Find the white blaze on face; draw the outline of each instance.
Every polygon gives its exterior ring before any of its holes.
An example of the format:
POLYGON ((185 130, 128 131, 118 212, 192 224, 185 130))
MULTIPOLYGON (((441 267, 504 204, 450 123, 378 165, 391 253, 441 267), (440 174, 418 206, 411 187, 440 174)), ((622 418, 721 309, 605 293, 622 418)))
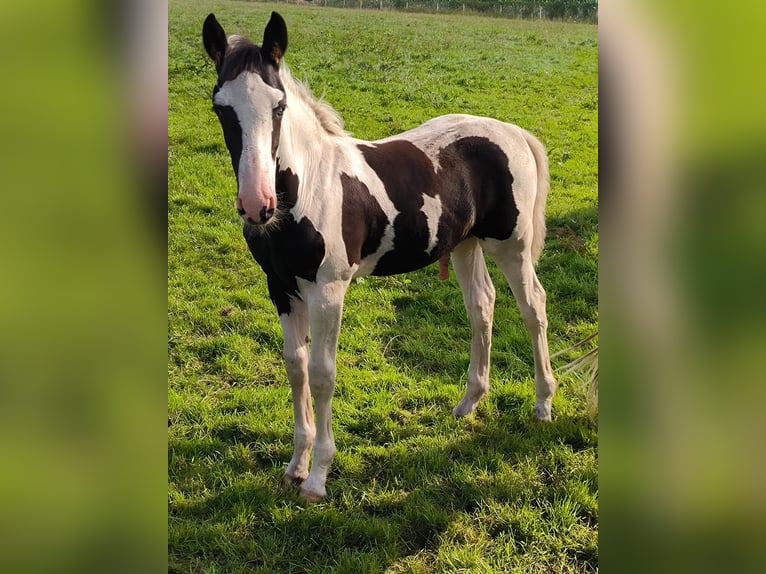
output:
POLYGON ((284 93, 266 84, 258 74, 253 72, 243 72, 233 80, 224 83, 213 98, 216 105, 233 107, 239 121, 242 133, 242 150, 239 162, 237 208, 244 211, 242 217, 258 223, 262 221, 262 211, 276 208, 275 174, 276 170, 276 160, 272 157, 273 111, 284 97, 284 93))

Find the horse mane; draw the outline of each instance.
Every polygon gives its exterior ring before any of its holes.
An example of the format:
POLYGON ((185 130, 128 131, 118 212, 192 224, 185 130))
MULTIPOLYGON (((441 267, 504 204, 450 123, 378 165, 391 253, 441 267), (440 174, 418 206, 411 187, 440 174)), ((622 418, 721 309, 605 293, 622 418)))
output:
POLYGON ((283 62, 280 67, 280 78, 285 86, 293 95, 298 97, 306 106, 313 111, 323 129, 330 135, 344 137, 350 135, 344 128, 343 121, 337 112, 327 103, 320 99, 315 99, 310 90, 305 84, 293 78, 286 64, 283 62))
MULTIPOLYGON (((349 135, 344 128, 342 119, 330 105, 320 99, 315 99, 308 87, 294 78, 286 64, 282 62, 279 68, 279 77, 286 89, 301 100, 315 115, 321 126, 327 134, 341 137, 349 135)), ((230 35, 228 39, 227 54, 221 76, 224 80, 232 79, 242 71, 259 71, 262 64, 261 49, 250 41, 247 37, 239 35, 230 35)))

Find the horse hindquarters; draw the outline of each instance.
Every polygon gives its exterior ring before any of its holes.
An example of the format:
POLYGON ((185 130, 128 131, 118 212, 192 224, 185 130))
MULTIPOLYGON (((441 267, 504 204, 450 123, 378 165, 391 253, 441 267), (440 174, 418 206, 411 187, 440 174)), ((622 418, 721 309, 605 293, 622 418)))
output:
POLYGON ((547 335, 546 293, 539 280, 534 268, 542 250, 545 236, 545 208, 549 186, 548 159, 543 145, 531 134, 522 129, 522 135, 534 160, 534 172, 526 174, 523 185, 518 179, 512 193, 526 196, 533 201, 519 202, 526 206, 520 214, 512 237, 502 240, 488 238, 481 241, 481 245, 494 260, 508 281, 526 327, 531 337, 534 352, 536 401, 534 409, 535 418, 542 421, 550 421, 552 398, 557 388, 551 369, 547 335))

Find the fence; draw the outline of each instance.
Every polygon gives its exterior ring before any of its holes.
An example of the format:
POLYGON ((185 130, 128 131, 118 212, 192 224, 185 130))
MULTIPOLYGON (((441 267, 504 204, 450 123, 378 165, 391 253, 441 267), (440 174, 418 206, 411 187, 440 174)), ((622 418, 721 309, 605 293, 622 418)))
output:
POLYGON ((411 11, 415 12, 478 13, 490 16, 530 19, 547 19, 598 22, 598 0, 592 0, 284 0, 288 3, 350 8, 411 11))

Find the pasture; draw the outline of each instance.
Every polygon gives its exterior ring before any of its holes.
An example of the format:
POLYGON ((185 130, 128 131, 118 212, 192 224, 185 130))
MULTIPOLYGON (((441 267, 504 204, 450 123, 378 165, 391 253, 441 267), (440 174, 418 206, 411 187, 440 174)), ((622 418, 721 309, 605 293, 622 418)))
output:
MULTIPOLYGON (((209 105, 216 74, 201 45, 201 26, 206 14, 213 11, 229 33, 249 34, 257 43, 272 9, 284 15, 291 35, 286 61, 293 74, 341 113, 347 129, 359 138, 377 139, 411 128, 434 116, 457 111, 488 116, 525 126, 548 147, 551 171, 547 242, 537 272, 548 293, 549 342, 554 354, 598 329, 597 122, 597 29, 594 25, 223 1, 173 0, 169 3, 168 458, 168 559, 170 572, 354 572, 588 572, 598 570, 598 510, 597 427, 587 413, 583 384, 577 375, 560 375, 551 424, 533 422, 534 374, 530 341, 504 278, 492 264, 488 266, 497 289, 490 392, 471 418, 456 420, 449 413, 464 391, 470 346, 470 328, 456 280, 439 281, 437 265, 403 276, 357 279, 347 294, 339 346, 333 420, 338 451, 328 479, 328 497, 322 504, 307 505, 292 491, 279 490, 279 481, 292 453, 292 407, 282 361, 280 325, 267 295, 264 275, 247 251, 234 203, 236 184, 218 122, 209 105)), ((571 357, 556 358, 554 368, 571 357)))

